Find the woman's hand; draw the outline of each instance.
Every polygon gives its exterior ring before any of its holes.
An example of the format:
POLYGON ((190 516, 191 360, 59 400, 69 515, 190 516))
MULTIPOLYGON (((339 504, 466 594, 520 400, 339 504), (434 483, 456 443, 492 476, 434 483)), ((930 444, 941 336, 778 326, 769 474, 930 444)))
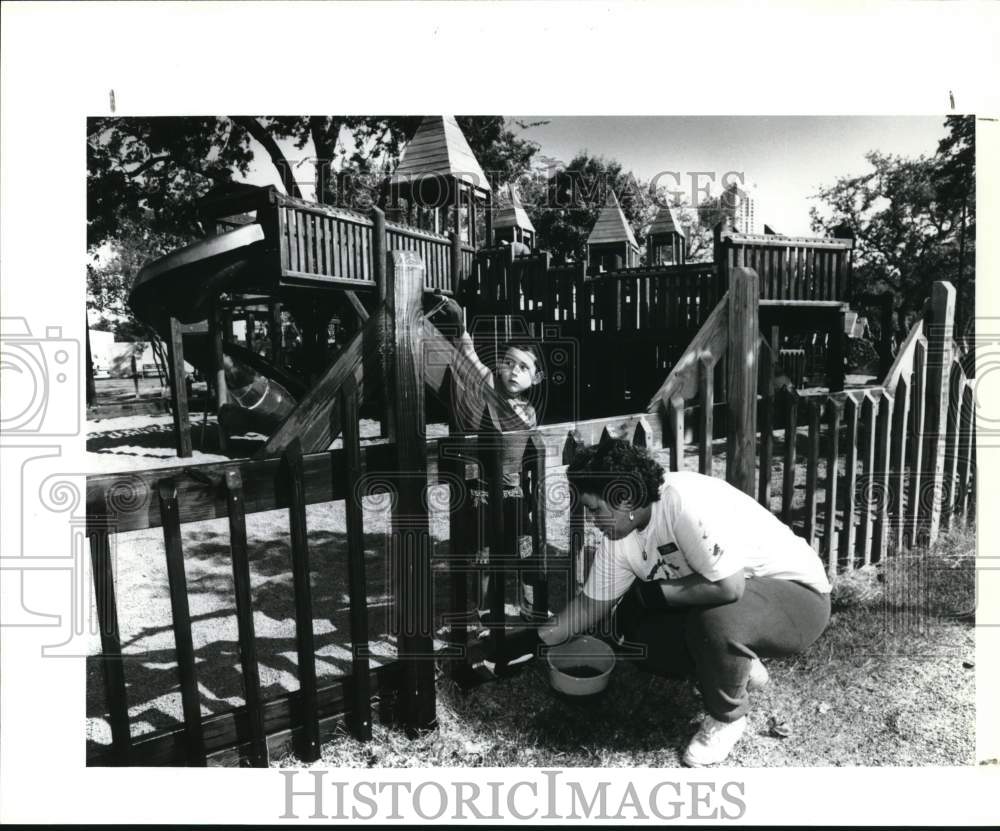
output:
POLYGON ((539 636, 544 643, 550 646, 565 642, 586 632, 608 615, 614 606, 617 600, 597 600, 590 598, 581 592, 575 596, 565 608, 557 616, 555 620, 539 629, 539 636))

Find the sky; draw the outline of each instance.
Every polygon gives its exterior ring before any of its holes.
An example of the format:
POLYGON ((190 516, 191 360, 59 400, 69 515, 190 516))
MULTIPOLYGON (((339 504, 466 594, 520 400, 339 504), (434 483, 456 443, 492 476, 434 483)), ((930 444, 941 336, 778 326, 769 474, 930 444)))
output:
MULTIPOLYGON (((671 190, 683 190, 694 205, 700 198, 695 190, 708 187, 713 194, 712 174, 717 184, 726 174, 732 182, 742 173, 744 184, 756 186, 760 219, 782 235, 810 235, 809 208, 820 203, 812 198, 820 187, 833 184, 837 178, 871 170, 864 157, 870 150, 910 157, 933 154, 945 132, 943 116, 819 116, 634 116, 512 116, 511 121, 548 121, 520 132, 540 145, 539 154, 568 163, 579 150, 616 159, 641 179, 649 180, 663 173, 659 181, 671 190)), ((262 163, 255 165, 247 179, 256 184, 278 184, 278 178, 262 150, 258 151, 262 163)), ((307 162, 295 171, 306 198, 312 198, 312 168, 307 162)), ((283 148, 290 160, 312 156, 310 146, 298 151, 289 140, 283 148)))
MULTIPOLYGON (((710 177, 701 174, 693 186, 693 172, 714 173, 718 181, 728 172, 742 173, 746 184, 756 183, 762 220, 780 233, 792 235, 809 234, 809 207, 820 203, 810 197, 822 186, 833 184, 838 177, 859 174, 871 169, 863 157, 871 149, 902 156, 932 155, 945 132, 943 116, 925 117, 732 117, 728 116, 670 117, 643 116, 629 117, 551 117, 548 124, 526 130, 523 134, 542 145, 540 153, 568 162, 578 150, 615 158, 641 179, 651 179, 663 171, 678 172, 682 190, 690 195, 693 187, 705 187, 710 177)), ((679 178, 668 175, 659 180, 673 190, 679 178)), ((543 117, 515 116, 516 120, 533 121, 543 117)))

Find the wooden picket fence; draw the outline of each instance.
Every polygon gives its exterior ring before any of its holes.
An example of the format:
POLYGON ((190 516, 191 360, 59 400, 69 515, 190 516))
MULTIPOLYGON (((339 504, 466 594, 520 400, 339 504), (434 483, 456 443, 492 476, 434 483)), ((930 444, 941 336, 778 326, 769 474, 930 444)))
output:
POLYGON ((949 283, 935 283, 931 299, 931 324, 916 323, 882 384, 848 392, 804 397, 791 390, 774 391, 775 356, 756 330, 757 274, 739 268, 726 298, 717 307, 654 398, 650 411, 661 416, 672 471, 684 467, 686 412, 691 408, 698 419, 698 470, 711 474, 713 457, 714 369, 726 354, 758 354, 758 361, 727 362, 727 479, 773 510, 821 552, 830 576, 881 560, 887 553, 932 544, 941 528, 970 513, 975 491, 974 389, 953 339, 954 290, 949 283), (804 478, 804 499, 800 508, 795 494, 804 478), (779 452, 776 433, 783 433, 779 452))
POLYGON ((393 696, 400 669, 393 663, 370 669, 364 543, 360 499, 351 499, 364 469, 392 470, 394 459, 390 446, 360 447, 357 390, 348 381, 340 390, 339 420, 344 447, 303 457, 298 443, 293 443, 280 458, 87 477, 87 532, 89 536, 112 742, 108 750, 91 752, 89 764, 154 765, 172 763, 204 764, 209 756, 246 759, 253 766, 266 766, 269 756, 282 749, 295 749, 303 760, 317 760, 321 738, 329 736, 346 713, 352 731, 360 740, 371 737, 371 700, 393 696), (184 724, 183 729, 132 740, 111 559, 114 534, 161 527, 164 541, 184 724), (182 525, 222 517, 228 517, 239 648, 245 705, 230 712, 202 717, 182 542, 182 525), (253 617, 246 515, 278 509, 288 510, 295 609, 299 690, 265 702, 261 695, 253 617), (320 687, 316 678, 309 540, 305 506, 344 498, 347 511, 347 554, 352 660, 351 677, 320 687))
MULTIPOLYGON (((358 419, 359 389, 353 369, 331 386, 338 406, 330 408, 327 436, 342 434, 343 448, 305 454, 296 440, 285 443, 279 457, 87 478, 87 517, 112 745, 87 751, 89 764, 155 765, 245 760, 258 767, 288 748, 310 762, 345 719, 358 739, 370 738, 374 701, 380 717, 419 732, 435 725, 435 662, 446 659, 456 680, 469 681, 476 660, 469 639, 469 579, 478 572, 469 553, 485 542, 493 553, 512 549, 504 522, 501 469, 505 442, 523 442, 522 481, 533 518, 528 528, 539 579, 535 607, 547 608, 551 572, 546 527, 546 495, 557 467, 604 433, 627 437, 638 445, 669 450, 671 471, 685 468, 687 412, 697 420, 697 469, 713 473, 716 370, 725 375, 726 479, 772 509, 818 547, 832 577, 905 548, 932 542, 940 529, 971 513, 975 490, 974 390, 951 339, 955 290, 946 283, 934 284, 930 322, 916 324, 881 386, 813 399, 773 393, 773 358, 758 330, 759 289, 754 271, 737 267, 727 288, 656 393, 647 412, 548 425, 523 433, 451 437, 428 443, 422 419, 422 384, 438 385, 443 368, 428 355, 419 378, 411 331, 391 334, 396 435, 391 443, 361 446, 358 419), (113 535, 148 528, 163 529, 184 726, 132 738, 112 561, 113 535), (227 517, 245 704, 226 712, 202 717, 184 562, 183 526, 189 522, 227 517), (261 695, 254 629, 246 516, 272 510, 288 510, 300 689, 266 700, 261 695), (317 681, 307 505, 346 500, 351 674, 321 686, 317 681), (398 491, 392 521, 398 659, 374 669, 370 666, 361 479, 375 472, 398 491), (448 635, 445 646, 434 643, 428 487, 435 482, 449 486, 448 635), (475 480, 486 477, 489 509, 478 510, 471 493, 475 480), (804 477, 804 506, 797 509, 793 495, 804 477), (779 465, 781 492, 776 494, 775 465, 779 465)), ((399 256, 391 297, 399 308, 419 308, 424 273, 399 256)), ((578 499, 570 510, 569 587, 584 579, 583 510, 578 499)), ((500 582, 523 565, 515 556, 490 558, 489 568, 500 582)))

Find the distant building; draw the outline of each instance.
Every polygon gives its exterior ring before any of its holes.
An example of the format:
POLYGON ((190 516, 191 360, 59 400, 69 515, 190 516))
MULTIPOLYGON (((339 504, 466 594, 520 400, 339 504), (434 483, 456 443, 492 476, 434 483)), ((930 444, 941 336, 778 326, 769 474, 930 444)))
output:
POLYGON ((724 190, 722 196, 722 207, 731 215, 733 225, 738 232, 750 234, 759 234, 764 233, 763 224, 760 214, 759 201, 755 185, 749 188, 733 183, 724 190))

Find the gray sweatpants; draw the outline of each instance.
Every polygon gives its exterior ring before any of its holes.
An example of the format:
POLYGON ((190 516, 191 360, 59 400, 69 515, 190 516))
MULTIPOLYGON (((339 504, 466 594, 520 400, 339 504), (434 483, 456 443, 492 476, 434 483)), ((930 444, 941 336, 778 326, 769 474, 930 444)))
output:
POLYGON ((794 655, 804 651, 821 635, 830 619, 830 597, 787 579, 747 578, 742 599, 731 604, 650 611, 643 608, 637 592, 630 590, 615 611, 616 628, 629 644, 645 647, 645 657, 639 665, 644 669, 670 677, 696 677, 707 711, 717 720, 729 722, 739 719, 748 709, 747 682, 752 658, 794 655))

